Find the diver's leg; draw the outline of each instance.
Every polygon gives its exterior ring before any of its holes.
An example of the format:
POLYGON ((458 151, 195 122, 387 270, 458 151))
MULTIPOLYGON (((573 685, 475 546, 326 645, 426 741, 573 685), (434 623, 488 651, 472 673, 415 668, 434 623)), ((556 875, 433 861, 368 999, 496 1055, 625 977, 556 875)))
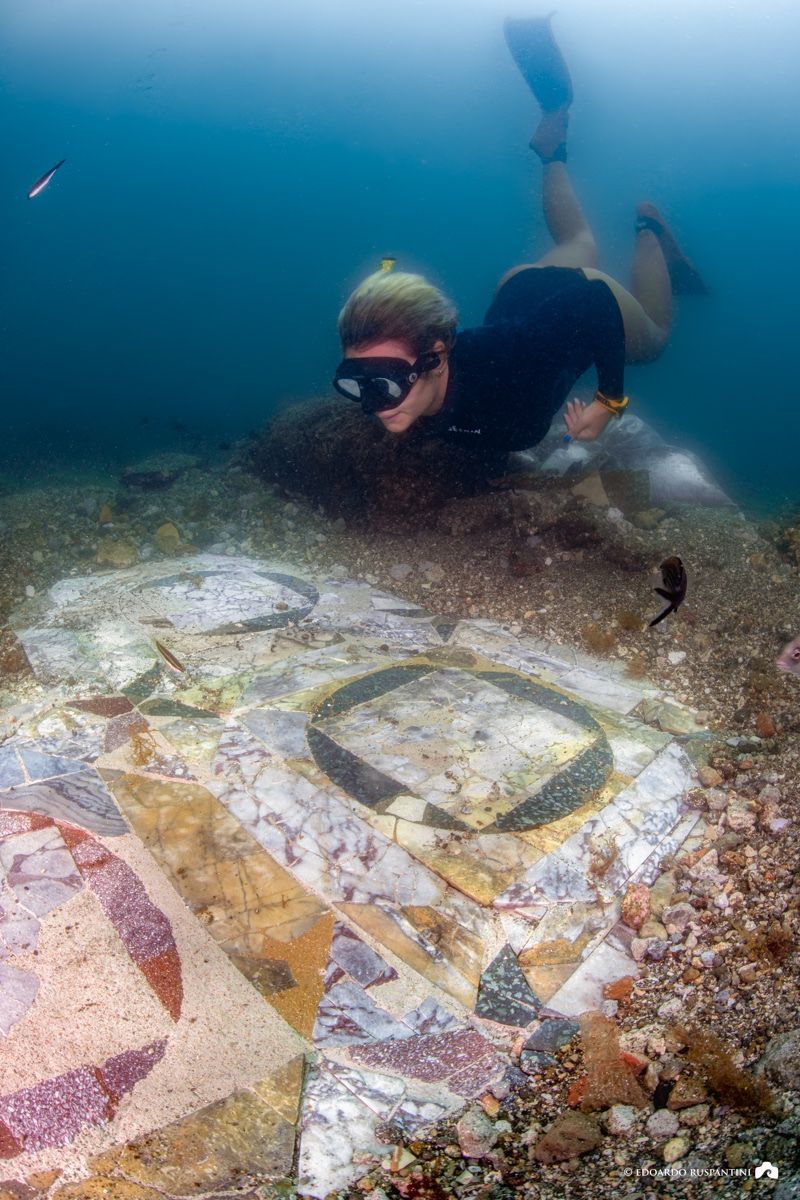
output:
MULTIPOLYGON (((666 320, 666 324, 657 323, 653 316, 648 313, 639 298, 628 290, 615 279, 603 272, 592 268, 585 268, 584 273, 587 279, 600 279, 606 283, 612 291, 618 303, 624 324, 626 345, 626 361, 630 363, 645 363, 653 361, 661 354, 668 341, 671 324, 671 312, 661 312, 661 318, 666 320)), ((667 283, 667 290, 669 298, 669 288, 667 283)))
POLYGON ((572 187, 565 163, 561 161, 550 161, 543 165, 543 208, 546 223, 556 245, 536 262, 521 264, 511 269, 503 276, 498 285, 498 290, 507 280, 520 271, 537 267, 554 266, 576 268, 596 267, 598 258, 596 242, 572 187))
POLYGON ((631 291, 648 316, 668 337, 671 329, 673 311, 670 275, 660 241, 654 232, 646 227, 637 227, 631 278, 631 291))

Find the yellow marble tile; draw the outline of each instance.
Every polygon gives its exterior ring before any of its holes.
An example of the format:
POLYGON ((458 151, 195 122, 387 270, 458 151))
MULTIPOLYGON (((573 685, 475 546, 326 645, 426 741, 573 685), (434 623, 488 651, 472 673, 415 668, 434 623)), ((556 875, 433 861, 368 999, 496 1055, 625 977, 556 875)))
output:
POLYGON ((573 965, 581 960, 582 952, 590 940, 591 933, 584 932, 573 941, 566 938, 556 938, 551 940, 539 942, 521 952, 518 957, 521 967, 531 966, 565 964, 569 963, 573 965))
POLYGON ((303 1055, 299 1055, 278 1071, 270 1075, 254 1086, 252 1090, 267 1104, 274 1109, 286 1120, 294 1124, 298 1122, 305 1063, 303 1055))
MULTIPOLYGON (((149 1188, 172 1195, 194 1195, 207 1192, 241 1191, 244 1187, 286 1178, 291 1171, 295 1139, 295 1126, 253 1092, 238 1092, 226 1099, 124 1146, 98 1156, 89 1163, 96 1176, 110 1175, 148 1190, 119 1194, 119 1200, 135 1200, 150 1196, 149 1188)), ((59 1195, 59 1200, 75 1200, 92 1192, 59 1195)), ((98 1199, 105 1193, 97 1190, 98 1199)))
POLYGON ((373 905, 348 903, 336 905, 340 910, 384 946, 395 954, 425 978, 448 993, 469 1009, 474 1008, 477 996, 477 981, 473 982, 474 970, 470 969, 471 978, 467 978, 448 961, 437 961, 400 928, 391 914, 373 905))
POLYGON ((569 978, 575 970, 573 962, 547 965, 531 966, 522 969, 530 986, 539 1000, 546 1004, 569 978))
POLYGON ((152 780, 131 774, 108 782, 124 814, 178 892, 228 953, 259 954, 264 934, 287 943, 312 928, 326 908, 320 900, 305 889, 271 857, 209 791, 197 784, 152 780))
POLYGON ((404 906, 401 912, 429 943, 435 946, 460 973, 477 986, 481 974, 483 955, 483 942, 479 937, 451 918, 430 906, 404 906))
MULTIPOLYGON (((52 1196, 52 1200, 163 1200, 163 1192, 121 1179, 95 1176, 77 1183, 70 1183, 58 1189, 52 1196)), ((0 1191, 0 1200, 7 1194, 0 1191)))
POLYGON ((231 955, 232 961, 294 1029, 303 1036, 310 1037, 313 1031, 318 1007, 323 994, 325 969, 329 960, 334 920, 334 913, 324 913, 312 928, 290 942, 282 942, 265 936, 262 940, 260 955, 254 957, 231 955))

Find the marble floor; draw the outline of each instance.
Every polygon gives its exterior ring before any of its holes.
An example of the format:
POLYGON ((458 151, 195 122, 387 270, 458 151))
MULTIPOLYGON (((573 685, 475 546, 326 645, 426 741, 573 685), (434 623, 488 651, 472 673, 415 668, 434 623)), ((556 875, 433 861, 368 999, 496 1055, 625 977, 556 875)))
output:
POLYGON ((684 736, 703 734, 694 714, 613 664, 527 638, 488 620, 446 621, 353 578, 316 576, 287 563, 200 555, 61 582, 17 612, 13 624, 37 677, 36 698, 0 713, 0 1194, 17 1200, 269 1195, 264 1186, 293 1179, 301 1196, 321 1198, 356 1179, 392 1150, 386 1127, 407 1138, 487 1092, 514 1083, 508 1049, 522 1030, 599 1007, 605 984, 638 972, 619 904, 630 882, 654 880, 664 856, 697 839, 697 815, 683 803, 693 775, 684 736))

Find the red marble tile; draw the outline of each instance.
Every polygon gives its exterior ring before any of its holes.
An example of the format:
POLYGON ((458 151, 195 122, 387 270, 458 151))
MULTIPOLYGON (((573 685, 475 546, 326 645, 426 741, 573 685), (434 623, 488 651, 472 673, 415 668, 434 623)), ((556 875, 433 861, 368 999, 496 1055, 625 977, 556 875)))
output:
POLYGON ((16 1156, 22 1151, 22 1145, 14 1136, 5 1122, 0 1119, 0 1159, 6 1160, 16 1156))
POLYGON ((2 809, 0 813, 0 838, 38 830, 54 824, 53 819, 38 813, 30 813, 6 809, 2 809))
POLYGON ((349 1048, 351 1057, 359 1062, 377 1069, 391 1070, 408 1077, 430 1082, 443 1081, 473 1065, 478 1060, 488 1059, 494 1052, 489 1042, 474 1030, 462 1029, 435 1035, 420 1035, 401 1040, 380 1042, 369 1046, 354 1046, 349 1048))
POLYGON ((74 1139, 85 1124, 105 1121, 108 1110, 108 1098, 89 1067, 82 1067, 27 1089, 22 1090, 0 1099, 0 1120, 4 1121, 13 1135, 26 1151, 61 1146, 74 1139))
POLYGON ((175 1022, 179 1019, 182 1006, 183 994, 181 964, 177 949, 173 947, 162 954, 137 963, 141 971, 175 1022))
POLYGON ((114 717, 130 712, 134 707, 125 696, 101 696, 87 699, 78 699, 68 702, 67 707, 109 718, 114 717))
POLYGON ((108 1095, 114 1107, 122 1097, 132 1090, 136 1084, 146 1077, 157 1063, 162 1059, 166 1049, 167 1039, 163 1038, 142 1048, 126 1051, 109 1059, 100 1067, 96 1069, 96 1074, 102 1086, 108 1095))
POLYGON ((74 851, 85 842, 94 843, 94 839, 85 831, 66 822, 56 822, 56 823, 63 840, 78 864, 74 851))
POLYGON ((481 1094, 494 1082, 501 1076, 504 1070, 504 1065, 497 1055, 491 1054, 484 1057, 457 1072, 448 1078, 447 1085, 455 1094, 468 1098, 472 1098, 481 1094))
POLYGON ((84 867, 82 873, 120 937, 132 959, 139 965, 176 948, 170 923, 164 914, 152 904, 139 878, 129 866, 115 856, 109 856, 108 860, 98 866, 92 865, 84 867))

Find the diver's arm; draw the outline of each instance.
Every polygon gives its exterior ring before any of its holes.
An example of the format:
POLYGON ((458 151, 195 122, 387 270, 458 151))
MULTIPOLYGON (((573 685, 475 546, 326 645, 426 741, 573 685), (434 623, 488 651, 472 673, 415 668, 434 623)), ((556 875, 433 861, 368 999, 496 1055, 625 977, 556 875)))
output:
POLYGON ((608 286, 601 280, 591 280, 578 296, 571 296, 570 322, 576 337, 583 339, 587 350, 596 366, 598 379, 596 398, 587 406, 575 398, 569 402, 565 414, 565 421, 569 435, 576 440, 593 440, 603 431, 615 412, 619 415, 626 402, 624 398, 625 335, 622 317, 616 299, 608 286), (616 408, 615 402, 620 402, 620 408, 616 408))

